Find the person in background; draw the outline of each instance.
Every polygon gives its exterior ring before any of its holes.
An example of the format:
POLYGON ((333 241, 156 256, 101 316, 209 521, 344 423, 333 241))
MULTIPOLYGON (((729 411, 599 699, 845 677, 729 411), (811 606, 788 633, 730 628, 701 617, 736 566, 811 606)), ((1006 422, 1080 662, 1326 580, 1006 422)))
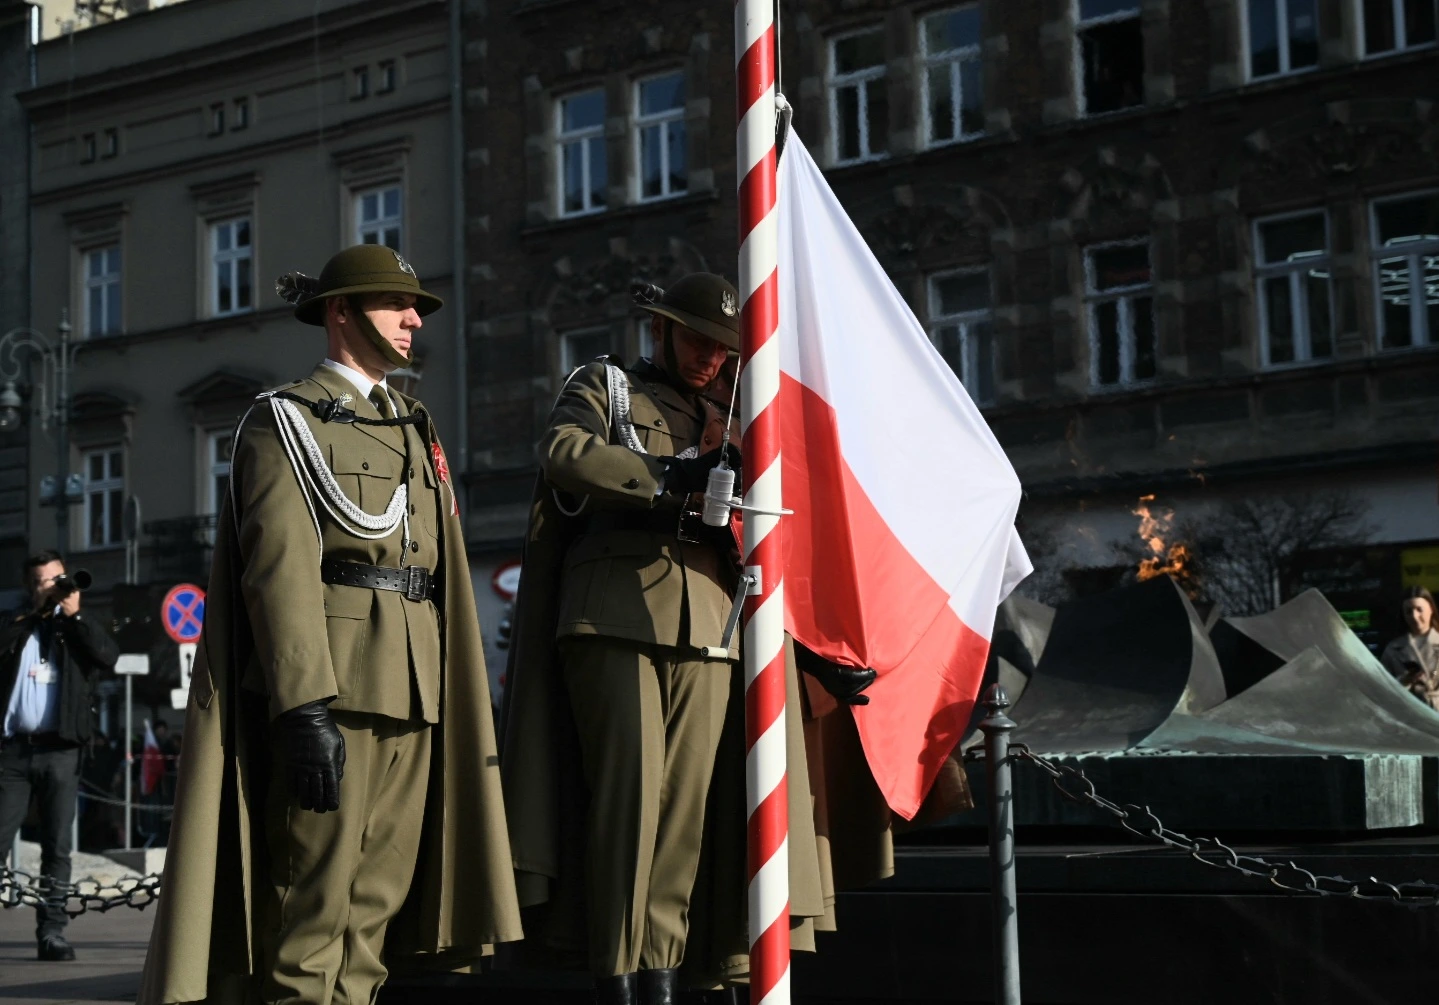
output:
MULTIPOLYGON (((64 561, 56 551, 42 551, 25 559, 22 568, 31 608, 0 628, 0 694, 6 698, 0 735, 0 848, 9 849, 34 797, 39 810, 42 877, 64 885, 70 881, 72 832, 80 774, 81 748, 89 743, 93 727, 92 707, 95 679, 101 671, 112 669, 119 656, 118 647, 99 624, 81 613, 81 593, 65 575, 64 561)), ((62 934, 67 923, 63 895, 37 908, 37 957, 43 961, 73 961, 76 953, 62 934)))
POLYGON ((1407 633, 1388 642, 1381 655, 1381 662, 1415 697, 1434 708, 1439 710, 1439 632, 1434 626, 1435 601, 1430 592, 1423 587, 1415 586, 1406 589, 1402 605, 1402 614, 1407 633))

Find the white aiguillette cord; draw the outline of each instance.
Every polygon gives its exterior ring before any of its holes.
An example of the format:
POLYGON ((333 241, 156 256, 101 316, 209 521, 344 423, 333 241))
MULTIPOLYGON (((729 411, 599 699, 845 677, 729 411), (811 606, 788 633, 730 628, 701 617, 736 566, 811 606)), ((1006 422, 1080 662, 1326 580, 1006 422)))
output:
MULTIPOLYGON (((345 495, 327 464, 311 429, 297 406, 270 393, 266 393, 259 398, 268 398, 282 445, 298 481, 323 552, 322 532, 315 503, 316 498, 339 527, 352 536, 367 540, 379 540, 387 537, 403 526, 402 551, 408 548, 410 540, 408 513, 408 489, 403 480, 395 489, 384 512, 380 514, 367 513, 345 495)), ((236 445, 244 422, 243 418, 235 433, 236 445)))

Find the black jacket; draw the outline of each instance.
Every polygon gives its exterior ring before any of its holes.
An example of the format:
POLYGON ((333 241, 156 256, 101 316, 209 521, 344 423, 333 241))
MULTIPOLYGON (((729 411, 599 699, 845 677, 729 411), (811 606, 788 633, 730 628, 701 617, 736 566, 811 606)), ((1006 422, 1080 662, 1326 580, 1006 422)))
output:
MULTIPOLYGON (((94 728, 93 699, 96 679, 101 671, 113 668, 119 656, 118 645, 91 615, 83 611, 75 617, 55 617, 56 636, 52 645, 52 660, 60 672, 60 706, 57 728, 62 740, 78 744, 88 743, 94 728)), ((34 616, 23 616, 4 625, 0 630, 0 718, 4 715, 13 689, 21 651, 36 625, 34 616)))

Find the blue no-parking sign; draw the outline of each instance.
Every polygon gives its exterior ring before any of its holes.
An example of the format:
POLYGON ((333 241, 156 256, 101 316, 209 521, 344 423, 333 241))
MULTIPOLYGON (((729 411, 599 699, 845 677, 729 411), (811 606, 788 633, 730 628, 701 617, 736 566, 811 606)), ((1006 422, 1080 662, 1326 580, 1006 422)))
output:
POLYGON ((203 625, 205 594, 201 588, 192 584, 179 584, 168 592, 162 603, 162 623, 168 635, 177 643, 193 643, 199 639, 203 625))

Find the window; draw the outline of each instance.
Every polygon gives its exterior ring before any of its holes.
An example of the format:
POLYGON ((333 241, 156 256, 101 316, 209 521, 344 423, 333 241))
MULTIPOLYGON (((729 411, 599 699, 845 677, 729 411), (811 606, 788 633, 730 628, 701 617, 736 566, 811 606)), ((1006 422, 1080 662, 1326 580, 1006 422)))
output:
POLYGON ((612 351, 610 330, 603 328, 597 328, 564 333, 560 335, 560 368, 562 377, 567 375, 577 368, 612 351))
POLYGON ((1087 250, 1085 261, 1092 384, 1098 388, 1127 386, 1153 379, 1156 373, 1156 353, 1152 281, 1148 243, 1144 242, 1102 246, 1087 250))
POLYGON ((1376 202, 1373 207, 1376 297, 1379 303, 1381 348, 1388 349, 1439 343, 1439 191, 1376 202))
POLYGON ((351 100, 358 100, 366 98, 369 93, 369 72, 367 67, 353 68, 351 75, 351 100))
POLYGON ((367 244, 382 244, 396 251, 401 251, 402 225, 401 189, 397 184, 355 193, 356 242, 367 244))
POLYGON ((1420 46, 1431 45, 1436 41, 1436 0, 1359 0, 1362 4, 1362 16, 1365 54, 1371 56, 1420 46))
POLYGON ((925 144, 931 146, 980 135, 984 128, 982 99, 981 14, 978 4, 929 15, 923 19, 920 34, 921 52, 924 62, 923 93, 925 144))
POLYGON ((253 308, 252 293, 252 258, 251 223, 249 218, 239 218, 213 224, 210 228, 212 267, 211 315, 218 317, 247 312, 253 308))
POLYGON ((376 94, 384 94, 392 92, 396 89, 396 62, 392 59, 380 61, 377 66, 377 73, 376 94))
POLYGON ((887 151, 889 124, 883 29, 875 28, 835 38, 830 43, 830 113, 835 163, 847 163, 882 157, 887 151))
POLYGON ((91 163, 96 159, 97 153, 97 149, 96 138, 94 134, 86 134, 82 137, 81 146, 81 163, 91 163))
POLYGON ((655 199, 684 193, 687 187, 684 77, 682 73, 672 73, 638 82, 636 90, 636 110, 635 115, 638 149, 639 199, 655 199))
POLYGON ((207 432, 205 447, 205 469, 202 501, 204 506, 203 514, 218 514, 225 499, 229 483, 233 437, 229 430, 207 432))
POLYGON ((607 199, 607 172, 604 127, 606 113, 604 91, 596 89, 563 98, 557 102, 557 161, 559 176, 559 212, 562 217, 604 210, 607 199))
POLYGON ((994 401, 994 363, 989 273, 984 270, 967 270, 931 276, 928 281, 929 319, 929 336, 959 378, 976 404, 985 405, 994 401))
POLYGON ((1256 225, 1256 256, 1263 364, 1273 366, 1329 357, 1332 353, 1332 299, 1327 244, 1327 218, 1322 211, 1260 221, 1256 225))
POLYGON ((1248 0, 1247 31, 1250 78, 1255 79, 1290 73, 1315 67, 1318 61, 1318 44, 1316 0, 1248 0))
POLYGON ((249 111, 249 105, 248 98, 235 98, 233 105, 233 121, 232 130, 242 130, 248 127, 249 111))
POLYGON ((222 134, 225 129, 225 106, 222 102, 211 105, 211 113, 210 136, 214 136, 222 134))
POLYGON ((1076 0, 1078 7, 1077 31, 1079 84, 1083 114, 1095 115, 1140 105, 1143 101, 1143 37, 1139 3, 1134 0, 1076 0))
POLYGON ((124 475, 124 454, 120 447, 108 447, 86 452, 83 456, 86 548, 101 548, 123 543, 124 475))
POLYGON ((107 158, 112 158, 118 155, 118 130, 115 128, 108 128, 104 131, 103 140, 102 157, 107 158))
POLYGON ((85 295, 84 312, 84 332, 87 338, 119 334, 121 330, 121 250, 117 244, 87 251, 83 255, 85 295))

